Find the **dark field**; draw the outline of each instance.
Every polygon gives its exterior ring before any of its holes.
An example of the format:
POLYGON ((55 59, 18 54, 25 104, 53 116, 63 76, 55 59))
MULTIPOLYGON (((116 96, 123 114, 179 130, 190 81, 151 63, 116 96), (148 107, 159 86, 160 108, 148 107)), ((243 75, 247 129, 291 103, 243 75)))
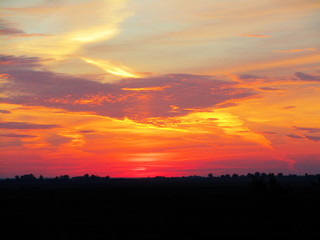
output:
POLYGON ((141 239, 217 239, 228 236, 239 237, 243 236, 262 237, 302 237, 306 239, 310 237, 320 236, 320 186, 317 178, 307 178, 303 177, 292 179, 283 177, 283 179, 267 179, 263 181, 245 178, 228 178, 224 179, 214 178, 160 178, 137 179, 56 180, 17 181, 13 180, 0 180, 1 206, 1 235, 9 234, 7 239, 141 239))

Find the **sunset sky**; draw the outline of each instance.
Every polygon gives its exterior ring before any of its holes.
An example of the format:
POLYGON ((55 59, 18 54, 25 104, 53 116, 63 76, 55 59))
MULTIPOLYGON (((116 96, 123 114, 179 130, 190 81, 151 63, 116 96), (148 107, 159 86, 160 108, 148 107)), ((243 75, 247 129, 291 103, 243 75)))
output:
POLYGON ((1 9, 0 28, 0 178, 30 173, 51 177, 67 174, 75 176, 87 173, 101 176, 122 177, 173 176, 240 174, 259 171, 289 174, 320 174, 320 0, 268 0, 264 1, 246 0, 139 0, 2 0, 0 4, 1 9))

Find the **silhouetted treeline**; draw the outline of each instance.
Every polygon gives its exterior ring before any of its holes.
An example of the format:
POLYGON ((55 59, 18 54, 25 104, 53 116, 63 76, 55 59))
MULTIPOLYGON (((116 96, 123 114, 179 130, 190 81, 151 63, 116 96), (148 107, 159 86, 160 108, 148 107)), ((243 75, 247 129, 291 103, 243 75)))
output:
POLYGON ((52 182, 65 182, 69 181, 78 182, 101 182, 113 180, 131 180, 136 179, 151 180, 149 181, 156 180, 160 181, 163 180, 182 180, 205 181, 230 182, 253 182, 260 185, 268 183, 275 186, 279 182, 288 182, 292 181, 299 182, 308 182, 316 184, 320 183, 320 174, 316 174, 314 175, 310 174, 300 175, 293 174, 285 175, 281 173, 276 174, 270 173, 263 173, 257 172, 255 173, 249 173, 245 175, 231 174, 233 175, 228 174, 217 176, 215 176, 211 173, 206 177, 196 175, 177 177, 170 177, 160 176, 141 178, 110 178, 110 176, 101 176, 85 174, 86 175, 80 176, 71 177, 68 175, 64 175, 53 177, 45 177, 41 175, 37 177, 32 174, 27 174, 19 176, 18 175, 13 178, 0 179, 0 181, 21 182, 39 182, 43 181, 52 182))
POLYGON ((216 176, 209 174, 205 177, 200 176, 170 177, 159 176, 150 178, 112 178, 86 174, 82 176, 72 177, 65 175, 50 178, 28 174, 0 181, 0 213, 4 222, 1 226, 3 236, 8 236, 12 239, 93 239, 161 240, 166 239, 216 239, 222 237, 248 237, 252 238, 263 237, 273 238, 277 236, 284 237, 298 237, 302 239, 318 239, 320 235, 319 221, 320 211, 320 175, 298 175, 270 174, 256 172, 251 174, 241 175, 236 174, 216 176))
POLYGON ((41 175, 38 178, 36 177, 32 174, 27 174, 19 176, 20 175, 18 175, 13 178, 0 179, 0 181, 22 182, 42 182, 46 181, 48 182, 52 182, 57 181, 55 182, 70 181, 83 181, 81 182, 89 181, 87 182, 96 181, 102 181, 109 180, 110 178, 110 176, 101 177, 99 176, 86 174, 83 176, 70 177, 69 175, 65 175, 57 176, 53 178, 46 178, 41 175))

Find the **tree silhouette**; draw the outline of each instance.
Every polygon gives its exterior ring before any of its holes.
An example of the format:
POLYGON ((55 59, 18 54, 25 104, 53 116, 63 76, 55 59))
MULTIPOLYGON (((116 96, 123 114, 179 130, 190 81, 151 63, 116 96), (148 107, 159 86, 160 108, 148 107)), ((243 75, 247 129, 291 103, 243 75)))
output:
POLYGON ((255 174, 252 181, 251 181, 250 185, 251 189, 254 194, 260 195, 265 193, 267 189, 267 185, 265 181, 262 177, 257 177, 256 178, 257 174, 255 174))
POLYGON ((22 175, 20 178, 21 180, 26 181, 35 181, 36 179, 36 177, 32 174, 25 174, 27 175, 22 175))
POLYGON ((275 193, 277 194, 281 192, 282 191, 282 187, 281 186, 277 180, 276 177, 272 176, 271 176, 268 183, 269 183, 269 185, 271 193, 275 193))

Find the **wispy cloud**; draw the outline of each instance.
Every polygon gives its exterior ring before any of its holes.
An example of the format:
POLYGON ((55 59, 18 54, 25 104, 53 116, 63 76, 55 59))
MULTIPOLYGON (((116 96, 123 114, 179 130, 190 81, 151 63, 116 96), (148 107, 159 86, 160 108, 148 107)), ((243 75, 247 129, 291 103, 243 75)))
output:
POLYGON ((10 114, 12 112, 8 110, 0 110, 0 113, 5 114, 10 114))
POLYGON ((232 67, 222 68, 219 70, 222 72, 227 71, 231 71, 236 73, 239 72, 246 72, 260 70, 264 70, 282 68, 288 68, 292 70, 295 66, 301 66, 310 64, 310 65, 318 63, 320 60, 320 56, 317 54, 313 54, 309 53, 308 55, 293 57, 288 57, 281 59, 272 59, 247 63, 240 63, 232 67))
POLYGON ((301 131, 307 131, 311 133, 320 132, 320 128, 308 127, 301 127, 293 126, 294 129, 301 131))
POLYGON ((15 38, 25 38, 25 40, 19 42, 19 48, 23 54, 28 54, 54 56, 58 58, 64 58, 66 54, 75 54, 82 46, 86 44, 109 39, 113 37, 120 32, 119 24, 131 14, 125 9, 127 0, 84 0, 79 2, 69 1, 45 1, 33 6, 18 8, 5 8, 4 10, 7 14, 19 16, 19 21, 29 20, 31 15, 33 21, 42 22, 41 28, 47 32, 31 32, 30 26, 20 31, 15 31, 15 38), (46 41, 39 37, 49 37, 46 41), (53 24, 56 28, 51 28, 53 24), (45 17, 46 21, 42 21, 45 17))
POLYGON ((14 35, 19 34, 24 34, 24 31, 13 26, 9 22, 2 19, 0 19, 0 36, 14 35))
POLYGON ((305 137, 293 134, 288 134, 287 136, 291 138, 299 139, 303 139, 305 137))
POLYGON ((301 80, 304 81, 311 81, 320 82, 320 76, 316 75, 307 74, 302 72, 296 72, 295 75, 297 77, 301 80))
POLYGON ((305 138, 311 141, 316 142, 320 142, 320 136, 307 136, 306 134, 305 138))
POLYGON ((0 65, 2 69, 2 71, 5 71, 4 67, 6 67, 6 65, 14 65, 15 67, 20 66, 24 68, 27 67, 39 66, 42 62, 47 61, 47 60, 36 57, 19 56, 9 55, 0 55, 0 65))
POLYGON ((38 37, 50 37, 54 35, 50 34, 46 34, 32 33, 26 34, 28 33, 26 33, 22 34, 18 34, 12 35, 12 37, 17 38, 23 38, 38 37))
POLYGON ((47 124, 38 124, 26 122, 0 122, 0 129, 49 129, 61 127, 59 125, 47 124))
POLYGON ((260 90, 267 91, 281 91, 282 89, 275 88, 271 87, 263 87, 259 88, 260 90))
POLYGON ((9 22, 2 19, 0 19, 0 36, 5 36, 15 38, 34 37, 44 37, 53 36, 50 34, 32 33, 26 33, 24 30, 14 27, 13 24, 9 23, 9 22))
POLYGON ((295 106, 286 106, 284 107, 281 108, 287 110, 289 109, 293 109, 297 107, 295 106))
POLYGON ((271 35, 257 34, 241 34, 240 36, 246 37, 257 38, 268 38, 273 37, 271 35))
POLYGON ((303 49, 297 49, 281 50, 276 50, 272 52, 285 53, 290 53, 305 52, 313 52, 319 50, 315 48, 305 48, 303 49))
POLYGON ((15 138, 32 138, 37 136, 33 135, 19 134, 10 133, 12 134, 0 134, 0 137, 4 137, 15 138))

